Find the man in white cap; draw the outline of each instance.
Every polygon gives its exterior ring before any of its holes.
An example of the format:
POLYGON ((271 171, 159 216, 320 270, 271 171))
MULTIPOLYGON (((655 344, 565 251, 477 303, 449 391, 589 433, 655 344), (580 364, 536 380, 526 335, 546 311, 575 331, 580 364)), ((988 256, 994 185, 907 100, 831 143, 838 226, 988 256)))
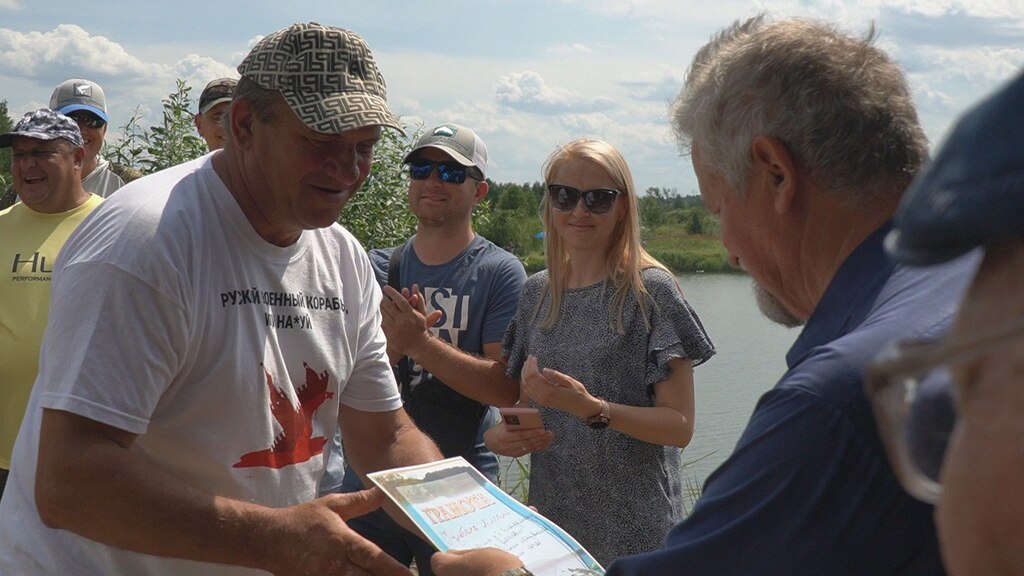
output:
POLYGON ((54 305, 43 345, 40 370, 17 441, 7 491, 0 505, 0 574, 77 574, 123 575, 352 574, 409 575, 408 570, 347 527, 345 520, 381 506, 384 495, 374 490, 315 498, 325 462, 324 448, 339 426, 346 441, 346 457, 360 473, 438 459, 441 452, 407 417, 388 361, 379 312, 380 291, 365 251, 335 220, 370 172, 374 149, 384 127, 398 128, 398 119, 387 106, 385 82, 364 40, 347 30, 312 23, 293 25, 263 38, 237 68, 241 76, 228 116, 226 148, 129 184, 140 193, 117 194, 98 208, 67 242, 53 274, 54 305))
POLYGON ((94 82, 80 78, 72 78, 61 83, 53 90, 48 107, 71 118, 78 124, 83 137, 86 154, 82 174, 83 187, 87 191, 103 197, 107 197, 124 185, 124 180, 112 170, 112 164, 100 155, 107 129, 108 119, 104 93, 101 87, 94 82))
POLYGON ((0 277, 0 420, 0 495, 3 491, 10 467, 12 450, 38 370, 40 348, 50 305, 50 282, 54 263, 58 253, 72 231, 103 199, 82 189, 80 174, 85 155, 81 134, 76 124, 66 116, 45 108, 25 114, 10 133, 0 135, 0 148, 12 148, 11 170, 14 188, 23 201, 0 212, 0 260, 3 273, 0 277))
MULTIPOLYGON (((515 312, 526 273, 519 259, 473 231, 471 214, 489 190, 485 177, 487 150, 482 140, 468 127, 447 123, 426 131, 403 160, 409 168, 408 204, 418 221, 416 234, 401 246, 370 252, 369 256, 385 295, 381 303, 383 323, 393 361, 398 361, 398 375, 406 410, 417 425, 437 443, 445 457, 462 456, 493 481, 497 481, 497 457, 483 445, 482 435, 497 418, 490 405, 512 406, 519 398, 518 382, 500 377, 504 369, 501 352, 501 339, 515 312), (477 372, 466 368, 474 362, 498 368, 498 377, 493 382, 482 382, 477 372), (407 298, 425 305, 421 315, 407 298)), ((433 546, 397 524, 381 510, 355 520, 351 526, 407 566, 415 558, 420 575, 429 575, 433 546)), ((336 463, 342 459, 340 445, 336 441, 322 490, 353 492, 364 489, 359 476, 350 468, 345 471, 343 486, 336 463)))
POLYGON ((225 77, 212 80, 206 86, 200 96, 198 103, 198 111, 194 116, 194 122, 197 131, 206 143, 210 151, 218 150, 224 147, 225 135, 223 119, 228 109, 237 81, 232 78, 225 77))

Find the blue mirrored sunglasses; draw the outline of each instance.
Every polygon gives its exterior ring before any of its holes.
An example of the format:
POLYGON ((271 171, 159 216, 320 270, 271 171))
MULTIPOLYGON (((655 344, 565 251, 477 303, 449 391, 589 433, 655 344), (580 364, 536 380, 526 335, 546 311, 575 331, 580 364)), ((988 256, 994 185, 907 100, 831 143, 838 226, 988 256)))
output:
POLYGON ((428 179, 435 168, 438 170, 439 177, 443 182, 457 184, 462 184, 468 176, 477 180, 481 179, 469 173, 471 169, 456 162, 432 162, 424 160, 413 160, 409 163, 410 177, 414 180, 424 180, 428 179))
POLYGON ((67 115, 81 127, 96 129, 102 128, 106 123, 103 119, 96 115, 86 111, 75 111, 67 115))

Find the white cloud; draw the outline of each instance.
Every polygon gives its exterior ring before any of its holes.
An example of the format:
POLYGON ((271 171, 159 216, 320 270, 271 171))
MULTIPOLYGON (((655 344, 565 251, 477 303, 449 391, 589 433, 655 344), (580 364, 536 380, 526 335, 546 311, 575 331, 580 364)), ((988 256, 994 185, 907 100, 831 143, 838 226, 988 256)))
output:
POLYGON ((495 87, 495 99, 500 104, 516 110, 541 114, 552 114, 570 111, 583 112, 594 111, 611 107, 612 103, 609 99, 600 97, 595 98, 584 96, 563 88, 547 85, 539 73, 527 70, 510 74, 500 79, 495 87))
POLYGON ((48 85, 76 75, 102 77, 151 76, 153 71, 149 65, 130 55, 118 44, 102 36, 92 36, 78 25, 62 24, 48 32, 19 32, 7 29, 0 29, 0 73, 34 79, 44 79, 48 85))
POLYGON ((19 10, 21 7, 17 0, 0 0, 0 9, 19 10))
POLYGON ((595 51, 589 47, 581 43, 574 43, 570 45, 558 45, 547 48, 547 51, 554 54, 563 54, 567 55, 582 54, 591 54, 595 51))
POLYGON ((188 54, 183 58, 179 60, 169 67, 175 78, 187 79, 191 85, 198 85, 200 90, 211 80, 222 77, 239 78, 236 69, 211 58, 194 54, 188 54))
POLYGON ((932 18, 947 15, 956 15, 989 18, 1018 18, 1024 15, 1024 5, 1018 0, 866 0, 862 5, 902 10, 907 13, 932 18))

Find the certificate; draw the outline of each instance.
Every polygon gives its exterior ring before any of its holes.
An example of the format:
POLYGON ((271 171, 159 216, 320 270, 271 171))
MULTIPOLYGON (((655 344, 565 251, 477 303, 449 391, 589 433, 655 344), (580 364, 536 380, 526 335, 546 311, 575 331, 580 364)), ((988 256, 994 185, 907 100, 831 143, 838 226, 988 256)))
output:
POLYGON ((393 469, 369 474, 368 478, 388 495, 419 529, 421 536, 441 551, 493 547, 504 550, 520 558, 526 568, 535 574, 565 576, 602 575, 604 571, 594 558, 560 527, 522 504, 489 481, 460 456, 426 464, 393 469))

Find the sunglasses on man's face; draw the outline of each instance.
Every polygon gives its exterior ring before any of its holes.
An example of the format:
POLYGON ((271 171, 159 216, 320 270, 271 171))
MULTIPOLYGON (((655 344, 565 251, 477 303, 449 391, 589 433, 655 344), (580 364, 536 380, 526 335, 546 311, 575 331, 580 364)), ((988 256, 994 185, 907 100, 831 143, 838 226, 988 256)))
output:
POLYGON ((548 188, 548 196, 552 207, 559 211, 566 212, 574 210, 582 196, 586 210, 595 215, 605 215, 611 211, 618 195, 623 193, 617 190, 600 188, 583 191, 575 188, 559 184, 550 184, 548 188))
POLYGON ((444 183, 462 184, 468 176, 478 180, 480 179, 469 173, 469 167, 464 166, 455 162, 432 162, 425 160, 413 160, 409 163, 410 177, 414 180, 427 180, 436 167, 439 177, 444 183))
POLYGON ((68 116, 77 123, 81 127, 96 129, 102 128, 107 123, 96 115, 86 112, 82 112, 80 113, 72 113, 68 116))

